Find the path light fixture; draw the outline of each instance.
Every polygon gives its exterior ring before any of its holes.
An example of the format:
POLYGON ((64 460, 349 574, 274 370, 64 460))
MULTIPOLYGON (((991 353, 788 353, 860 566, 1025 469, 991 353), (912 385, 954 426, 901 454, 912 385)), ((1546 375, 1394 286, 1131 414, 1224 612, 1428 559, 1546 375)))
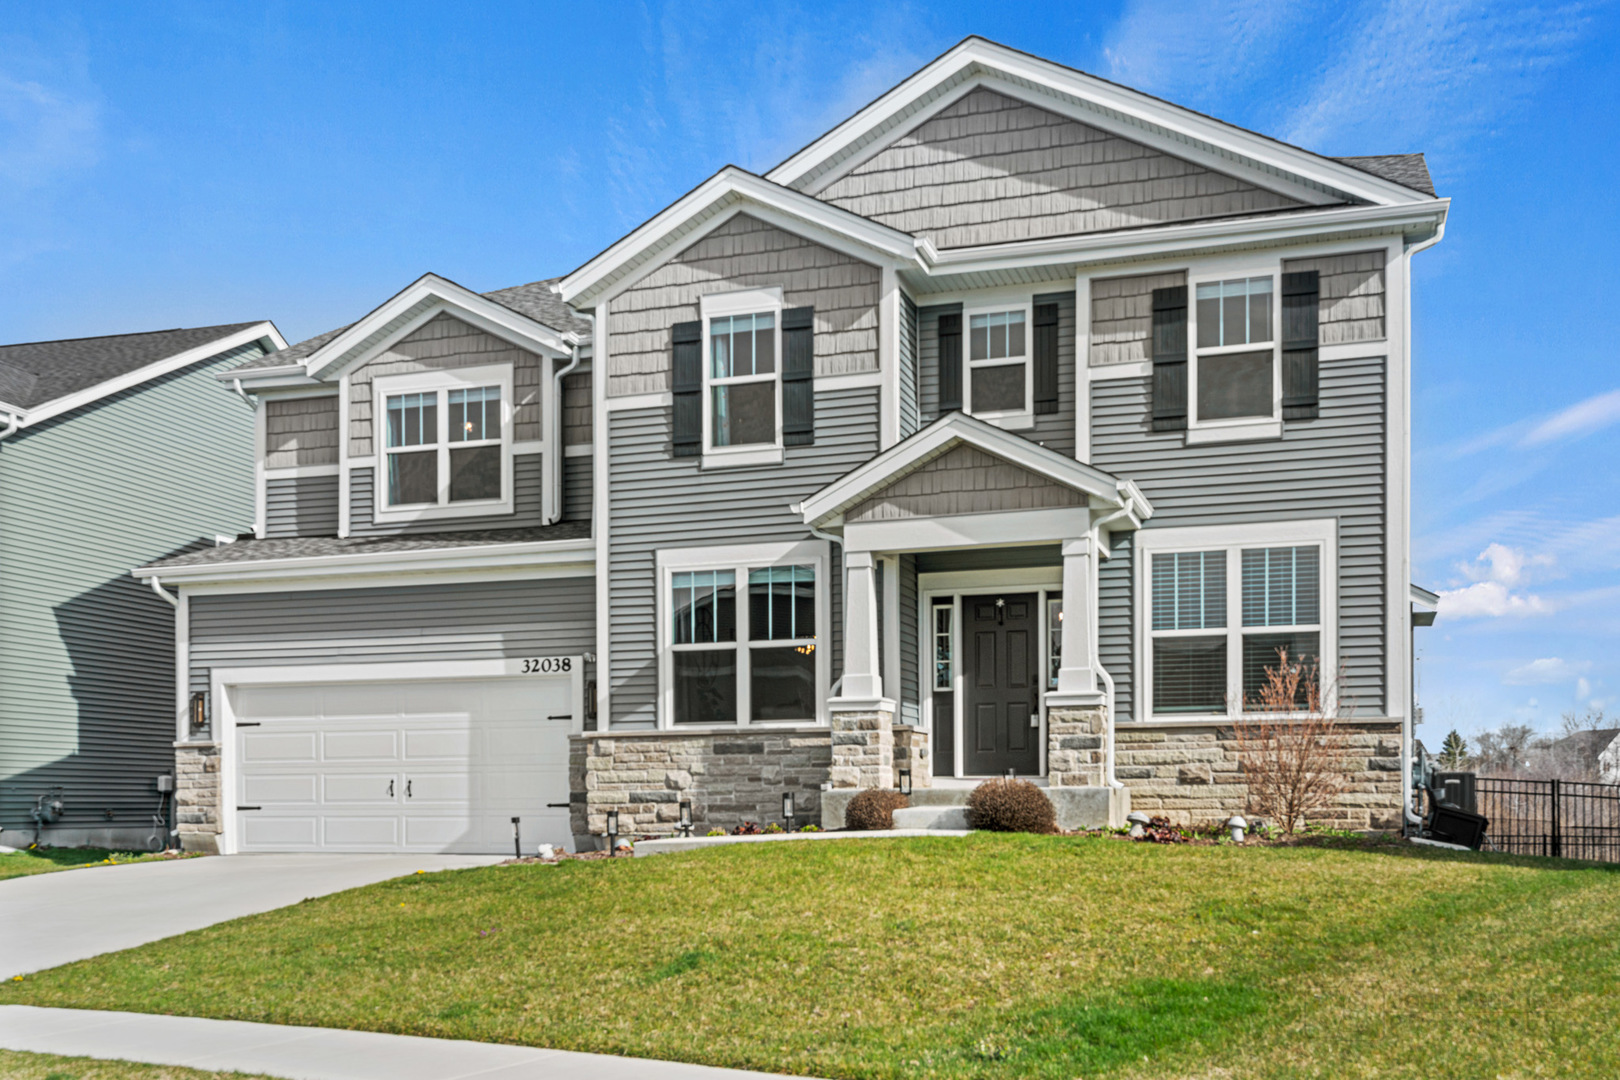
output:
POLYGON ((609 810, 606 815, 606 828, 608 839, 608 848, 610 857, 616 857, 617 843, 617 837, 619 830, 619 812, 615 810, 609 810))
POLYGON ((1151 823, 1151 819, 1145 812, 1137 811, 1128 815, 1127 820, 1130 825, 1129 836, 1133 839, 1141 839, 1145 834, 1145 829, 1151 823))
POLYGON ((521 860, 520 821, 520 817, 512 817, 511 822, 513 826, 514 844, 515 857, 521 860))
POLYGON ((1232 841, 1240 844, 1244 842, 1247 823, 1241 815, 1235 815, 1227 821, 1232 841))
POLYGON ((1010 782, 1016 780, 1016 772, 1015 767, 1008 767, 1006 774, 1006 779, 1010 782))
POLYGON ((912 792, 912 771, 908 768, 903 768, 898 770, 898 785, 900 794, 909 798, 912 792))
POLYGON ((793 830, 793 826, 795 815, 795 805, 794 794, 790 791, 783 794, 782 811, 786 829, 790 834, 793 830))
POLYGON ((679 805, 679 815, 678 831, 684 837, 691 837, 693 828, 692 811, 692 804, 688 801, 682 801, 679 805))

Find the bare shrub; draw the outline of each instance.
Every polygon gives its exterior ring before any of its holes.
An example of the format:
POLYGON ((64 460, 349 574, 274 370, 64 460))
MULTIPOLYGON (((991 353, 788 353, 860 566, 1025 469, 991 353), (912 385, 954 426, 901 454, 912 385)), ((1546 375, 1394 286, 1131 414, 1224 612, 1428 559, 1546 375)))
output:
POLYGON ((1349 781, 1345 744, 1334 717, 1328 713, 1315 662, 1290 661, 1286 650, 1279 650, 1279 665, 1265 668, 1265 682, 1256 698, 1246 703, 1246 710, 1254 714, 1233 725, 1233 740, 1248 789, 1247 810, 1252 815, 1262 817, 1290 836, 1309 821, 1323 817, 1333 807, 1349 781))
POLYGON ((893 828, 893 810, 909 807, 909 799, 897 791, 886 789, 868 789, 860 792, 851 799, 845 810, 845 828, 855 830, 887 830, 893 828))
POLYGON ((970 793, 967 805, 970 825, 977 830, 1048 834, 1057 832, 1055 808, 1039 787, 1025 780, 998 778, 982 783, 970 793))

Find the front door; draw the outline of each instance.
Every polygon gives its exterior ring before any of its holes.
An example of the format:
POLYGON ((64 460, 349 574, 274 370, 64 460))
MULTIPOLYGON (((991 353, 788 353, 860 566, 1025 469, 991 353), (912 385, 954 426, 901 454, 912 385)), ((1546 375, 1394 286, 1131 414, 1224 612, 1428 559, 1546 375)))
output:
POLYGON ((966 654, 963 713, 963 765, 966 776, 1003 775, 1010 769, 1023 776, 1039 773, 1040 714, 1038 701, 1039 625, 1037 593, 964 596, 961 602, 966 654))

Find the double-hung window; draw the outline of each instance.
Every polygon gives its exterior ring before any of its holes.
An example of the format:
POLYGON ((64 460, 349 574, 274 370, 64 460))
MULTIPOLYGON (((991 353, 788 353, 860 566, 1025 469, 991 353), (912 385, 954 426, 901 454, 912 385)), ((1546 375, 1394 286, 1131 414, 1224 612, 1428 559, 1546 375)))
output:
POLYGON ((781 333, 781 296, 779 288, 706 296, 702 303, 704 343, 704 455, 712 459, 779 460, 782 443, 781 333))
MULTIPOLYGON (((1236 716, 1259 711, 1270 671, 1278 673, 1301 664, 1312 668, 1325 701, 1333 697, 1336 654, 1333 626, 1336 535, 1333 521, 1200 529, 1143 530, 1138 540, 1144 558, 1146 691, 1150 702, 1149 718, 1236 716)), ((1300 687, 1294 704, 1305 706, 1305 688, 1300 687)))
POLYGON ((511 512, 512 376, 509 366, 411 374, 377 379, 374 409, 380 420, 375 515, 377 521, 404 521, 422 518, 490 515, 511 512))
POLYGON ((826 650, 829 612, 825 595, 826 547, 820 542, 780 545, 751 545, 725 550, 681 549, 660 553, 659 562, 665 590, 663 640, 663 714, 668 724, 676 727, 817 722, 823 714, 828 665, 826 650))
POLYGON ((1270 274, 1196 282, 1194 289, 1195 359, 1191 376, 1192 428, 1254 428, 1258 424, 1280 423, 1280 378, 1274 277, 1270 274))
POLYGON ((969 414, 992 419, 1022 418, 1033 414, 1033 369, 1030 359, 1029 307, 1025 306, 966 312, 968 342, 964 408, 969 414))

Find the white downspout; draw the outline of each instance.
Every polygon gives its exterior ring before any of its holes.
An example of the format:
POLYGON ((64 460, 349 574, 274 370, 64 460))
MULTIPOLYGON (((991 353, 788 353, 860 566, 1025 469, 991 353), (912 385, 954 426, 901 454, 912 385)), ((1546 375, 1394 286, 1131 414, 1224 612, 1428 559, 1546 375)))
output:
POLYGON ((16 432, 20 426, 21 418, 19 414, 15 413, 8 413, 6 426, 0 430, 0 440, 7 438, 16 432))
MULTIPOLYGON (((1107 738, 1105 746, 1105 782, 1108 787, 1117 789, 1125 787, 1116 775, 1116 698, 1115 683, 1111 675, 1100 663, 1100 633, 1092 633, 1091 637, 1092 661, 1093 669, 1104 685, 1106 697, 1107 719, 1107 738)), ((1094 538, 1093 549, 1098 552, 1097 565, 1100 572, 1101 550, 1100 538, 1108 524, 1130 514, 1131 508, 1128 500, 1125 506, 1097 522, 1093 527, 1094 538)))
POLYGON ((576 343, 572 348, 572 355, 568 364, 553 373, 553 396, 556 403, 552 441, 553 503, 552 512, 545 524, 551 525, 562 519, 564 500, 563 493, 565 448, 563 425, 563 378, 575 370, 581 362, 581 347, 576 343))
POLYGON ((178 608, 179 602, 179 597, 164 590, 161 583, 160 579, 156 574, 149 578, 149 584, 153 592, 164 600, 173 607, 178 608))

